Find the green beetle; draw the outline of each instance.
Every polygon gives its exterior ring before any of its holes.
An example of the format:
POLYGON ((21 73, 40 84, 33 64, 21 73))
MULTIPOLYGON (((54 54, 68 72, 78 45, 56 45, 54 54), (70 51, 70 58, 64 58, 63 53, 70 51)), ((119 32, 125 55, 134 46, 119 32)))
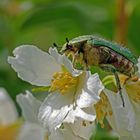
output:
POLYGON ((120 82, 117 71, 118 72, 119 72, 126 75, 130 77, 135 74, 135 73, 137 70, 137 65, 136 67, 137 61, 136 57, 127 49, 115 43, 113 43, 104 39, 91 35, 83 35, 85 36, 80 36, 73 39, 69 41, 66 39, 67 42, 64 44, 61 50, 61 52, 66 54, 67 55, 72 55, 74 60, 74 62, 78 60, 82 61, 86 68, 88 68, 91 66, 98 66, 103 70, 112 72, 115 76, 116 81, 119 92, 120 95, 123 103, 123 108, 125 105, 124 100, 122 94, 120 82))

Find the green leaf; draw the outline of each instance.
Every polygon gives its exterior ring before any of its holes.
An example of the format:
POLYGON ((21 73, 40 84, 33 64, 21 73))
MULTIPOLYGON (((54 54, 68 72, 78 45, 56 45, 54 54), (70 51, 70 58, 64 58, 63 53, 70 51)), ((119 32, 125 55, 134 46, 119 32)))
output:
POLYGON ((51 6, 46 6, 38 8, 35 8, 37 9, 32 11, 32 12, 27 18, 24 22, 22 26, 22 28, 23 30, 28 28, 31 27, 36 26, 42 24, 49 24, 55 26, 59 26, 60 24, 58 23, 61 23, 61 26, 66 26, 73 25, 73 22, 76 26, 77 24, 77 28, 82 28, 84 30, 89 30, 94 27, 94 22, 90 15, 85 12, 86 11, 86 7, 82 7, 76 4, 65 4, 59 3, 61 4, 54 4, 51 6))

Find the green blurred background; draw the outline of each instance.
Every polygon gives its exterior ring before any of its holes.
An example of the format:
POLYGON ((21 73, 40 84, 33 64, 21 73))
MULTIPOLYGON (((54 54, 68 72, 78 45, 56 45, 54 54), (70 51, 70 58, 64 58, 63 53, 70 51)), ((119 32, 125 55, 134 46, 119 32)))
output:
MULTIPOLYGON (((10 67, 7 63, 7 56, 12 54, 12 50, 16 47, 22 44, 33 44, 46 51, 51 47, 54 42, 60 46, 65 43, 65 38, 67 37, 70 39, 74 38, 74 37, 86 34, 91 34, 111 40, 116 41, 121 44, 129 48, 138 57, 140 53, 140 14, 140 0, 106 0, 108 1, 100 0, 82 0, 78 1, 70 0, 69 1, 63 0, 6 0, 0 0, 0 87, 4 87, 9 93, 14 101, 17 94, 25 91, 25 89, 30 89, 33 87, 31 85, 18 79, 16 74, 10 67)), ((100 127, 95 139, 98 140, 112 139, 106 131, 106 129, 100 129, 100 127)))

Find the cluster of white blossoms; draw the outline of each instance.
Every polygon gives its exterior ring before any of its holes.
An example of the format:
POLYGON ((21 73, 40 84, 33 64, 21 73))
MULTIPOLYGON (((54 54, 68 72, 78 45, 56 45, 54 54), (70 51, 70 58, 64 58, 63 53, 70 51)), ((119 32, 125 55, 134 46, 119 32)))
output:
MULTIPOLYGON (((13 51, 14 57, 8 57, 8 61, 11 65, 14 70, 18 73, 18 77, 25 81, 29 82, 31 84, 39 87, 40 91, 46 92, 46 97, 42 100, 35 98, 30 91, 26 91, 26 94, 19 94, 17 97, 17 101, 20 106, 22 110, 22 114, 26 121, 26 125, 24 125, 19 138, 21 140, 79 140, 90 140, 91 135, 95 133, 95 122, 99 122, 103 128, 104 125, 104 118, 106 118, 114 131, 118 134, 119 138, 123 140, 140 140, 140 135, 139 131, 140 125, 140 81, 125 80, 125 85, 122 81, 123 94, 125 102, 125 107, 123 107, 119 94, 116 93, 110 90, 105 89, 97 73, 92 75, 89 71, 83 71, 75 70, 72 64, 68 58, 64 55, 60 55, 55 48, 50 48, 48 53, 42 51, 36 47, 32 45, 23 45, 18 47, 13 51)), ((125 79, 124 77, 119 79, 125 79)))
POLYGON ((31 93, 28 90, 26 95, 21 94, 17 96, 17 101, 21 107, 23 112, 23 115, 26 121, 33 123, 41 129, 40 131, 43 132, 39 139, 44 139, 44 134, 50 140, 56 139, 59 140, 68 140, 72 139, 79 140, 84 140, 82 139, 88 140, 91 136, 95 129, 95 125, 96 113, 93 105, 97 103, 100 99, 99 95, 104 88, 99 78, 98 74, 91 75, 91 72, 78 71, 74 69, 71 63, 66 56, 58 54, 57 50, 50 47, 49 54, 42 51, 36 47, 28 45, 24 45, 17 48, 13 52, 15 57, 9 57, 8 61, 16 72, 17 72, 19 77, 24 80, 31 83, 33 85, 44 87, 49 87, 49 91, 46 92, 47 96, 44 101, 40 101, 33 97, 31 93))

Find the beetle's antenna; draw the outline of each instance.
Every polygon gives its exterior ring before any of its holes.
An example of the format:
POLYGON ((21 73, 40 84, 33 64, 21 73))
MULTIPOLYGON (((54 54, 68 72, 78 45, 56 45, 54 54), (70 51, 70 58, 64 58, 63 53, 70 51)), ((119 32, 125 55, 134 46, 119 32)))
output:
POLYGON ((57 48, 57 49, 61 49, 62 48, 55 43, 53 43, 53 46, 57 48))
POLYGON ((66 36, 66 42, 69 43, 69 40, 66 36))
POLYGON ((55 43, 53 43, 53 46, 57 48, 59 48, 59 46, 55 43))

